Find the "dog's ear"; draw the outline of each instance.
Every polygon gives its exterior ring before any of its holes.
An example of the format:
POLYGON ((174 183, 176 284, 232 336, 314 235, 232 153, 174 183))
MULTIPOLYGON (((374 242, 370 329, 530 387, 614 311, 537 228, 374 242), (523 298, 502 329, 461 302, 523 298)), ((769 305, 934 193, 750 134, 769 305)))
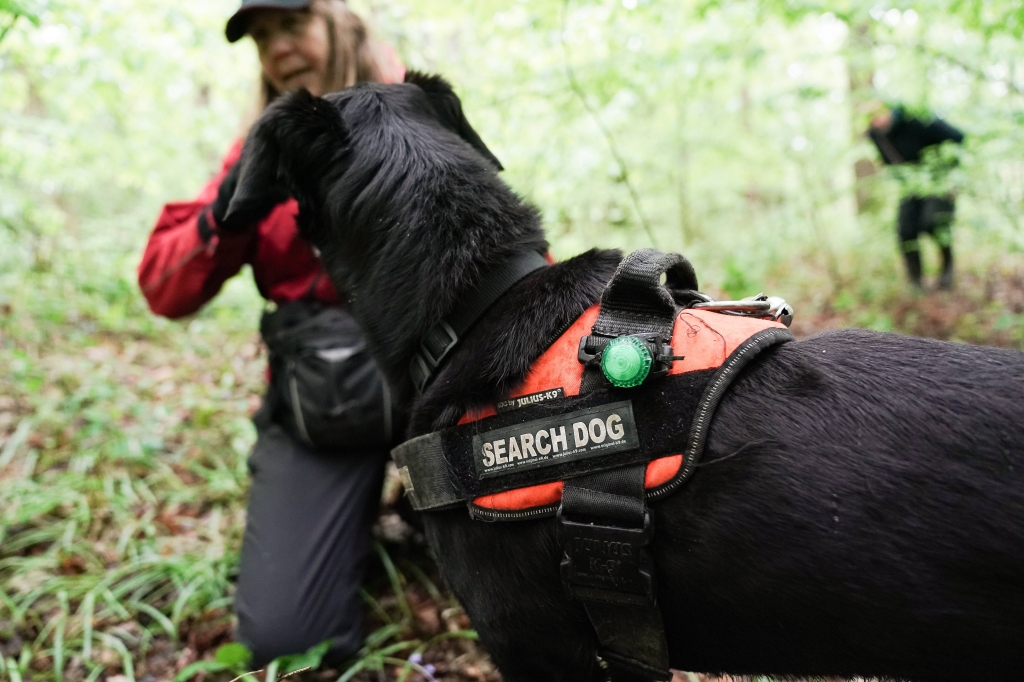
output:
POLYGON ((331 103, 302 90, 282 97, 266 109, 250 130, 246 138, 240 160, 239 180, 227 212, 227 217, 261 201, 269 193, 283 191, 298 200, 301 208, 311 198, 315 183, 334 159, 345 147, 348 137, 339 113, 331 103))
POLYGON ((476 132, 469 124, 464 114, 460 100, 449 83, 440 76, 414 71, 406 71, 405 82, 417 85, 425 92, 437 119, 443 126, 458 135, 473 147, 499 170, 504 170, 502 165, 495 155, 490 151, 476 132))

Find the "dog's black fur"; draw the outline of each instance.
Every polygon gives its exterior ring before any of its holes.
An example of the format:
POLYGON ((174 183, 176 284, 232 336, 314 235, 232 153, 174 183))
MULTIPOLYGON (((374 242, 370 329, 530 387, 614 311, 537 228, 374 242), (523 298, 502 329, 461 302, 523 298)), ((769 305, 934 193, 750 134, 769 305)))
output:
MULTIPOLYGON (((771 348, 744 371, 718 409, 700 469, 683 489, 654 505, 658 590, 674 668, 740 674, 874 676, 926 681, 1017 678, 1024 668, 1024 354, 864 331, 837 331, 771 348)), ((300 201, 303 229, 320 250, 333 280, 345 291, 387 378, 412 405, 410 436, 452 425, 465 410, 493 402, 517 383, 548 343, 597 298, 621 257, 614 251, 592 251, 533 274, 505 296, 474 329, 427 391, 415 400, 406 371, 418 340, 486 271, 510 253, 546 247, 537 213, 497 178, 497 161, 468 125, 447 83, 413 73, 411 84, 363 85, 321 99, 299 92, 268 108, 247 139, 236 203, 241 208, 273 183, 284 182, 300 201)), ((598 643, 583 608, 563 596, 554 521, 484 524, 459 511, 426 514, 428 536, 446 577, 508 682, 599 680, 604 674, 594 661, 598 643)))

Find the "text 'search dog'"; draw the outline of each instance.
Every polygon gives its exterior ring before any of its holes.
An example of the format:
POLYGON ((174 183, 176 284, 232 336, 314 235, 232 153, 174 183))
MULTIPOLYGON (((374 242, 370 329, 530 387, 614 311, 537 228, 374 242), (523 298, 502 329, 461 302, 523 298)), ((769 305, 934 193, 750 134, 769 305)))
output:
POLYGON ((499 163, 468 124, 449 85, 439 78, 412 73, 404 85, 365 84, 322 99, 298 92, 269 107, 248 136, 234 212, 273 185, 283 184, 300 202, 302 226, 350 303, 390 384, 411 408, 409 440, 393 452, 412 503, 423 511, 428 537, 447 579, 508 681, 668 680, 669 668, 741 674, 873 676, 926 681, 1017 678, 1024 667, 1024 354, 865 331, 837 331, 794 342, 785 325, 793 312, 778 298, 716 303, 699 292, 694 270, 683 257, 646 249, 627 256, 600 249, 551 265, 538 213, 498 179, 499 163))

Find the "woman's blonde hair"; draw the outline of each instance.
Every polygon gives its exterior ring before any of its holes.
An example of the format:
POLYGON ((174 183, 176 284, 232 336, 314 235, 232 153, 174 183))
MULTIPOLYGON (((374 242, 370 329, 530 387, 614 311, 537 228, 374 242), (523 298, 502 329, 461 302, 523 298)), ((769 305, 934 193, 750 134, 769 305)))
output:
MULTIPOLYGON (((382 80, 380 49, 363 20, 348 8, 344 0, 314 0, 306 10, 322 17, 327 23, 330 54, 328 59, 327 92, 333 92, 362 82, 382 80)), ((260 97, 258 110, 261 111, 281 94, 261 71, 260 78, 260 97)))

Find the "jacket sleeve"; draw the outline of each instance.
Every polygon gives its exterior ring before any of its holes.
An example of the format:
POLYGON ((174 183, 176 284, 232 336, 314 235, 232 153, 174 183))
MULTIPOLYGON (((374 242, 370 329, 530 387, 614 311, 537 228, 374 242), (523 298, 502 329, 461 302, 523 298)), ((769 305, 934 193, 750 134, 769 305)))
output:
POLYGON ((893 149, 892 143, 885 138, 885 133, 871 125, 867 131, 867 135, 878 151, 884 164, 889 165, 896 163, 890 156, 886 149, 893 149))
POLYGON ((138 269, 139 285, 152 311, 157 314, 175 319, 194 313, 217 294, 225 281, 237 273, 246 261, 257 237, 256 229, 239 233, 225 233, 217 230, 207 207, 216 197, 221 181, 240 156, 241 144, 239 140, 229 151, 218 174, 207 183, 193 201, 172 203, 165 205, 150 237, 138 269), (203 221, 199 218, 204 212, 208 213, 203 221))
POLYGON ((965 136, 963 132, 941 119, 937 118, 926 125, 924 133, 926 146, 937 144, 947 141, 952 141, 959 144, 963 142, 965 136))

